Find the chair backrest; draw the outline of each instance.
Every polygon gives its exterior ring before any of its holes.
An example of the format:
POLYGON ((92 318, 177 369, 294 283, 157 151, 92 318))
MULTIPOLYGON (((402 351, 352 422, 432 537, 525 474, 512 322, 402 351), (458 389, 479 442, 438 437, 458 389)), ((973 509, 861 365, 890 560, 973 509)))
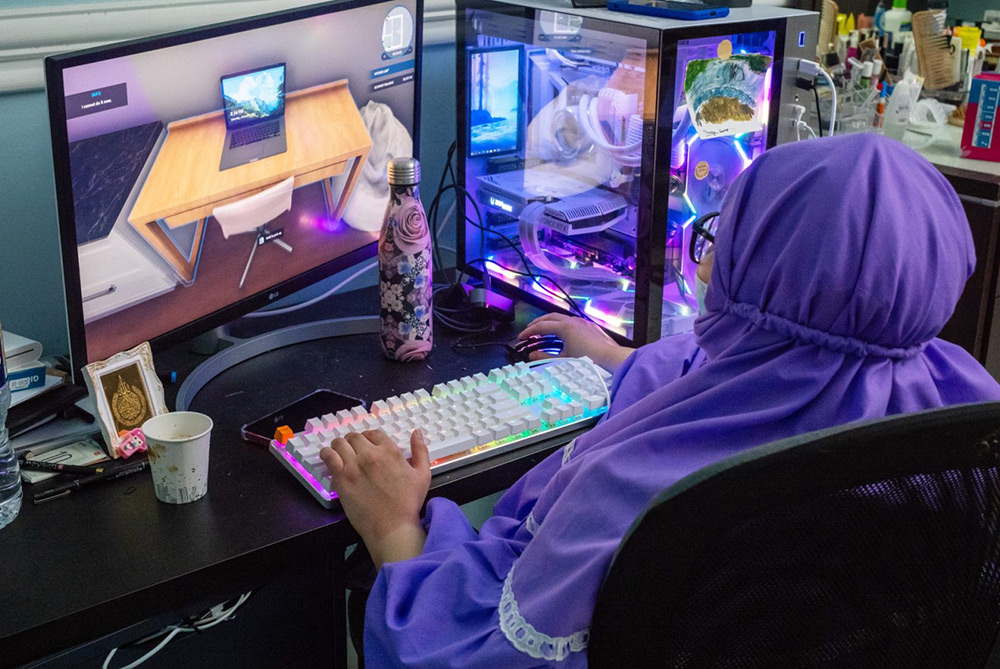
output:
POLYGON ((262 191, 235 202, 217 207, 213 210, 213 215, 218 222, 226 239, 232 235, 250 232, 271 221, 281 214, 290 209, 294 184, 294 176, 262 191))
POLYGON ((944 666, 980 667, 1000 660, 1000 650, 995 650, 1000 624, 1000 403, 961 406, 828 429, 748 450, 684 478, 660 495, 634 524, 620 546, 600 592, 590 630, 588 658, 592 667, 655 667, 944 666))

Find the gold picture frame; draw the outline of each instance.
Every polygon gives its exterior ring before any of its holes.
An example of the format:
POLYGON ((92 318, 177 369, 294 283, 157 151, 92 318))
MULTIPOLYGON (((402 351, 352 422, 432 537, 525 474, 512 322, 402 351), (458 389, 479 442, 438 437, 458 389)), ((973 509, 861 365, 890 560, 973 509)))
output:
POLYGON ((118 446, 120 431, 130 431, 140 427, 148 419, 167 412, 162 384, 156 374, 148 341, 135 347, 114 355, 106 360, 85 365, 85 382, 95 405, 98 420, 109 453, 114 459, 122 456, 118 446))

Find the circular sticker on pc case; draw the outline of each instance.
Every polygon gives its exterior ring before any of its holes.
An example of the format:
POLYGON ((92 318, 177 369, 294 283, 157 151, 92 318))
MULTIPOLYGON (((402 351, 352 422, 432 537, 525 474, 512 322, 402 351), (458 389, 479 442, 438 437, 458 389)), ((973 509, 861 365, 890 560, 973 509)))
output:
POLYGON ((733 48, 730 40, 726 39, 721 41, 718 46, 717 51, 717 55, 719 59, 726 60, 731 57, 733 48))
POLYGON ((696 164, 694 173, 697 180, 702 180, 708 175, 709 171, 709 165, 707 161, 701 161, 696 164))

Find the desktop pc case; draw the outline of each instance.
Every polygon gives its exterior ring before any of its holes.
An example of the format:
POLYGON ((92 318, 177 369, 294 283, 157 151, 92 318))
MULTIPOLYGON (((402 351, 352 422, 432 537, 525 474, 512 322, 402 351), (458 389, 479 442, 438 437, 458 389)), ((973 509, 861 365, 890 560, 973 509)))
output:
POLYGON ((769 6, 732 9, 727 19, 680 21, 569 6, 549 0, 460 0, 457 41, 458 129, 458 191, 464 195, 464 223, 458 226, 459 264, 478 277, 486 267, 493 288, 550 309, 585 314, 621 341, 637 345, 691 329, 696 315, 695 264, 689 252, 693 221, 716 210, 735 177, 766 149, 795 138, 790 106, 809 103, 795 84, 797 59, 815 55, 818 14, 769 6))

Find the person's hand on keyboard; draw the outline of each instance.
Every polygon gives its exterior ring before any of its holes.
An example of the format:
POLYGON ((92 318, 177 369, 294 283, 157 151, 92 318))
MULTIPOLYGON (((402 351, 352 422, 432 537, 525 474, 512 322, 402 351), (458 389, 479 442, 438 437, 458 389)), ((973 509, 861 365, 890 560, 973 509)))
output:
MULTIPOLYGON (((635 349, 618 345, 599 325, 581 318, 552 313, 541 316, 530 323, 517 337, 522 340, 533 335, 554 335, 563 340, 563 348, 558 357, 588 357, 607 371, 613 373, 635 349)), ((553 356, 541 351, 531 353, 530 360, 544 359, 553 356)))
POLYGON ((413 430, 410 442, 411 458, 407 462, 398 446, 382 430, 372 430, 333 439, 329 446, 322 449, 319 454, 332 476, 335 488, 347 517, 363 539, 377 568, 386 562, 395 562, 418 556, 427 537, 420 521, 420 512, 428 491, 431 479, 428 449, 420 430, 413 430))

